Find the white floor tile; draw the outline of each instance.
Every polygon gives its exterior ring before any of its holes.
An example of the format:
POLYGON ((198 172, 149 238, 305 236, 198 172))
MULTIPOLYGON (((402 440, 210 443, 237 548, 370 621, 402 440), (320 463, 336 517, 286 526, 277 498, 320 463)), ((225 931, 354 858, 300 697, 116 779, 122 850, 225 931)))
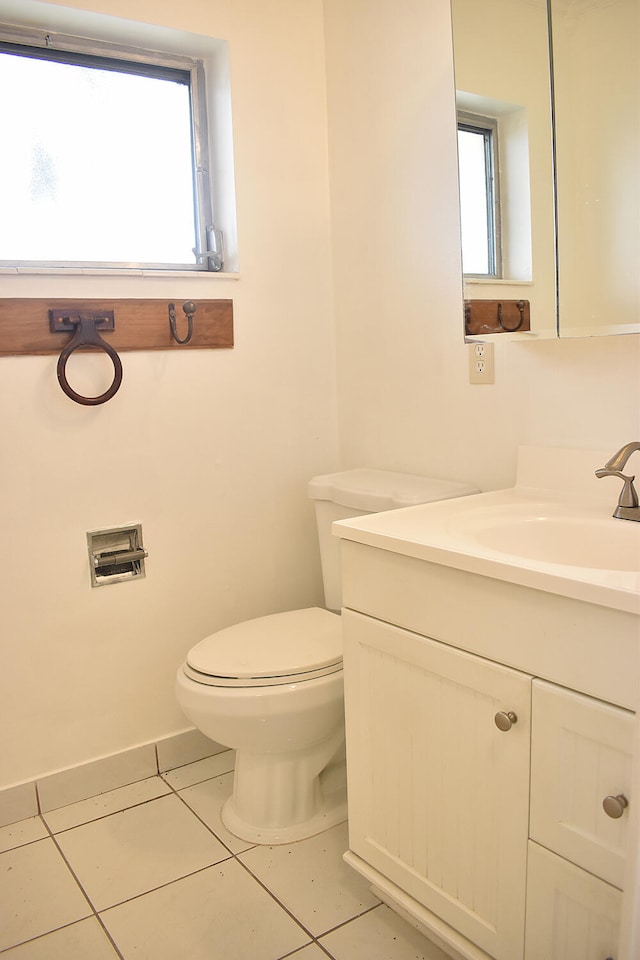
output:
POLYGON ((171 793, 171 789, 160 777, 156 776, 99 795, 95 797, 62 807, 42 815, 52 832, 56 833, 100 818, 136 805, 171 793))
POLYGON ((277 898, 316 936, 361 913, 380 902, 370 893, 368 883, 343 862, 342 854, 348 847, 347 824, 341 824, 314 837, 288 845, 268 847, 260 846, 241 854, 240 858, 277 898))
POLYGON ((48 832, 40 817, 36 816, 0 828, 0 852, 6 851, 32 842, 40 839, 44 839, 49 836, 48 832))
POLYGON ((90 918, 71 925, 14 948, 3 954, 3 960, 117 960, 117 954, 96 918, 90 918))
MULTIPOLYGON (((232 788, 234 752, 229 751, 170 772, 56 810, 44 815, 74 872, 101 916, 125 960, 280 960, 283 956, 295 960, 345 960, 447 960, 445 954, 373 896, 365 880, 345 865, 341 857, 348 844, 346 823, 313 838, 284 846, 252 846, 232 836, 221 823, 220 810, 232 788), (170 779, 182 787, 177 797, 168 785, 170 779), (228 851, 235 853, 256 879, 228 851), (309 941, 317 936, 323 948, 309 941)), ((118 954, 96 918, 40 817, 33 817, 0 829, 0 891, 0 953, 9 960, 117 960, 118 954)))
POLYGON ((51 839, 46 839, 0 854, 0 899, 3 922, 0 928, 0 949, 8 948, 90 915, 91 910, 86 900, 51 839))
POLYGON ((222 960, 275 960, 303 945, 309 938, 301 929, 247 873, 235 860, 224 862, 105 912, 101 917, 126 960, 222 960))
POLYGON ((234 854, 250 849, 254 845, 236 837, 228 831, 222 822, 220 814, 222 806, 233 790, 233 771, 219 777, 199 783, 180 791, 180 795, 184 800, 213 831, 234 854))
POLYGON ((176 796, 172 794, 59 834, 57 840, 93 905, 100 910, 177 879, 230 856, 227 850, 176 796))
POLYGON ((448 960, 445 954, 438 948, 432 944, 408 923, 383 904, 375 909, 321 938, 321 942, 336 960, 448 960))
POLYGON ((233 770, 235 766, 235 751, 225 750, 224 752, 216 755, 162 774, 163 778, 177 791, 197 783, 223 774, 233 770))

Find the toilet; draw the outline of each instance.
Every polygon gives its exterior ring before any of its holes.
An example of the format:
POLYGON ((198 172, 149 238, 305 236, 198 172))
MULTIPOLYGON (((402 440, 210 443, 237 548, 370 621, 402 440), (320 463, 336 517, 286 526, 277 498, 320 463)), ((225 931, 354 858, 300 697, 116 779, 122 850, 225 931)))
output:
POLYGON ((196 643, 177 672, 176 695, 181 709, 196 727, 209 738, 237 751, 233 791, 222 810, 222 821, 230 832, 241 839, 258 844, 286 843, 312 836, 346 819, 346 794, 343 771, 344 728, 342 664, 340 542, 331 532, 332 521, 479 492, 467 484, 375 470, 358 469, 313 478, 307 488, 316 509, 326 608, 315 607, 274 614, 243 622, 217 632, 196 643))

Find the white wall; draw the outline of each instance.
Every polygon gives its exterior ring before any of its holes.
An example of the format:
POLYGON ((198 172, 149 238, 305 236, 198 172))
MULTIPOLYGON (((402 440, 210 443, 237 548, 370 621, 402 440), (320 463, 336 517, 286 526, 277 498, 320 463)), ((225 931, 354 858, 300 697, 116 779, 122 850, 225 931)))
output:
MULTIPOLYGON (((233 297, 236 345, 232 351, 123 353, 124 382, 116 398, 98 408, 76 406, 58 389, 54 357, 0 358, 2 509, 1 597, 2 649, 1 692, 2 784, 13 783, 159 737, 189 726, 173 699, 173 676, 186 650, 211 631, 252 616, 322 601, 313 512, 306 498, 306 479, 338 466, 330 261, 324 70, 321 3, 295 0, 184 0, 180 3, 151 0, 73 0, 70 5, 228 39, 230 54, 241 279, 0 277, 1 297, 161 297, 174 300, 233 297), (128 522, 142 522, 148 555, 146 580, 91 590, 84 532, 128 522)), ((11 5, 0 0, 0 20, 11 5)))
MULTIPOLYGON (((638 434, 638 337, 558 342, 496 344, 496 386, 469 386, 462 333, 452 57, 448 0, 325 0, 326 88, 321 0, 68 0, 68 5, 229 39, 230 53, 241 279, 199 279, 196 295, 235 299, 235 350, 124 354, 125 381, 116 398, 98 409, 77 407, 58 390, 54 358, 0 359, 3 500, 1 728, 4 734, 1 784, 15 782, 163 736, 186 726, 173 699, 173 674, 186 649, 205 634, 241 618, 321 601, 312 514, 304 495, 306 478, 339 465, 332 317, 336 320, 342 465, 366 464, 471 480, 486 489, 511 484, 519 441, 612 449, 638 434), (146 581, 90 590, 84 531, 139 520, 149 552, 146 581), (327 183, 327 95, 330 119, 331 211, 327 183)), ((114 280, 0 277, 0 296, 114 296, 194 298, 193 280, 114 280)))
POLYGON ((363 463, 472 481, 485 490, 512 484, 518 443, 535 443, 615 450, 625 442, 640 437, 640 337, 632 335, 605 339, 495 343, 496 385, 468 384, 468 347, 463 344, 451 31, 449 0, 325 0, 325 37, 328 69, 329 133, 341 447, 345 466, 363 463))

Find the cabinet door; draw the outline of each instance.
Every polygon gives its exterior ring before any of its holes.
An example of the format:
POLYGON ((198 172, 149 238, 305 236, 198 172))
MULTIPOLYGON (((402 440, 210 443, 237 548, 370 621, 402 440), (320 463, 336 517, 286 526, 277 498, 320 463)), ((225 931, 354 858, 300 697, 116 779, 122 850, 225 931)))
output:
POLYGON ((620 891, 531 841, 529 853, 525 960, 605 960, 616 956, 622 895, 620 891))
POLYGON ((343 617, 350 848, 395 884, 497 960, 519 960, 523 952, 527 838, 528 832, 530 677, 412 633, 346 610, 343 617), (499 730, 494 719, 497 712, 513 712, 518 719, 508 731, 499 730))
POLYGON ((629 811, 622 806, 630 797, 635 716, 627 711, 536 679, 533 684, 533 722, 531 800, 531 838, 617 887, 622 888, 628 837, 629 811), (608 815, 603 807, 604 797, 624 798, 612 812, 622 814, 615 819, 608 815))

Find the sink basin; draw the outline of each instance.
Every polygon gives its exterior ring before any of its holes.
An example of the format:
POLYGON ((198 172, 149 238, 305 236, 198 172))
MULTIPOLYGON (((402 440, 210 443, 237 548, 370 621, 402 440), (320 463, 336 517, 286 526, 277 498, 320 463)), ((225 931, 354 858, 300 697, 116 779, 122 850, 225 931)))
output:
MULTIPOLYGON (((640 570, 640 530, 630 521, 615 521, 608 517, 592 517, 583 512, 571 517, 570 508, 566 508, 563 515, 554 515, 553 508, 528 508, 524 504, 515 509, 507 509, 497 513, 490 511, 485 515, 481 509, 476 516, 467 516, 464 522, 464 535, 479 546, 500 554, 556 565, 633 572, 640 570)), ((448 526, 453 535, 463 533, 458 523, 454 522, 448 526)))
POLYGON ((537 448, 520 448, 517 485, 512 488, 405 508, 335 523, 334 532, 342 538, 449 567, 636 614, 640 611, 640 523, 611 517, 616 503, 610 489, 601 485, 594 473, 606 454, 559 450, 537 452, 537 448))

